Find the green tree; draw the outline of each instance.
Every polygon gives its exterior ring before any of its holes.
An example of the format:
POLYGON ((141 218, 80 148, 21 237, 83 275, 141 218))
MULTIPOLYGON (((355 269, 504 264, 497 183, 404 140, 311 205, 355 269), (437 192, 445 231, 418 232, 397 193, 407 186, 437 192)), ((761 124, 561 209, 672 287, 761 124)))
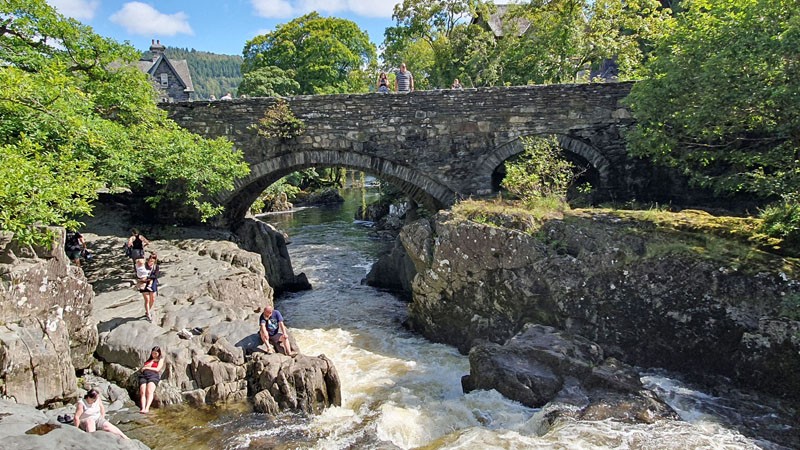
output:
MULTIPOLYGON (((507 16, 530 23, 524 35, 507 28, 499 53, 504 55, 505 66, 502 79, 504 83, 517 85, 522 84, 567 83, 576 81, 576 74, 598 66, 602 61, 612 59, 618 61, 621 79, 638 78, 643 63, 648 57, 656 40, 670 29, 670 10, 663 8, 658 0, 532 0, 511 9, 507 16)), ((514 20, 506 20, 507 26, 514 26, 514 20)))
POLYGON ((698 185, 712 188, 719 192, 749 192, 767 197, 800 192, 800 4, 793 0, 685 0, 680 3, 685 12, 678 15, 676 29, 659 43, 655 57, 647 66, 648 78, 635 85, 628 100, 637 122, 636 128, 629 136, 630 152, 679 169, 698 185))
POLYGON ((293 78, 296 72, 292 70, 285 71, 277 66, 267 66, 265 67, 260 67, 245 74, 241 83, 237 91, 238 95, 245 95, 257 97, 265 97, 286 96, 299 93, 301 89, 299 84, 293 78))
POLYGON ((488 13, 492 6, 480 0, 406 0, 395 6, 393 18, 396 22, 396 26, 388 28, 385 32, 383 47, 384 64, 389 67, 399 67, 400 63, 406 62, 414 74, 416 87, 421 90, 430 87, 449 87, 454 78, 460 77, 471 80, 479 79, 469 75, 471 69, 478 70, 468 62, 481 60, 474 55, 475 50, 484 50, 484 47, 470 45, 474 41, 493 42, 491 34, 480 27, 468 25, 470 18, 481 12, 488 13))
POLYGON ((376 51, 367 34, 352 21, 336 18, 324 18, 314 12, 295 19, 288 23, 277 26, 275 31, 256 37, 246 43, 243 53, 244 59, 242 70, 245 75, 263 68, 276 67, 288 73, 292 70, 294 79, 300 86, 299 94, 322 94, 356 92, 367 92, 374 82, 371 70, 367 76, 367 69, 375 64, 376 51))
POLYGON ((220 208, 206 200, 204 195, 232 188, 234 179, 248 172, 240 154, 232 151, 230 143, 222 140, 205 140, 180 128, 157 107, 155 90, 146 75, 134 67, 139 53, 131 47, 97 35, 88 27, 58 14, 42 0, 5 0, 0 5, 0 152, 0 229, 14 232, 22 242, 44 241, 45 237, 31 226, 38 224, 74 227, 76 215, 90 213, 98 187, 147 189, 152 204, 168 199, 192 205, 204 218, 219 212, 220 208))

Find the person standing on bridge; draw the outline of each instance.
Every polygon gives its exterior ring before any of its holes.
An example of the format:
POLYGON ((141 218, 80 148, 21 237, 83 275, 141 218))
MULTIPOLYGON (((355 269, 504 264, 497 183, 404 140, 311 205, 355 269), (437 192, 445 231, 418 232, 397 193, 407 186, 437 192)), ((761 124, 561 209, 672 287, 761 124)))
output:
POLYGON ((389 93, 389 83, 387 75, 385 72, 380 72, 377 84, 377 92, 382 93, 389 93))
POLYGON ((396 75, 395 86, 396 92, 403 93, 409 93, 414 91, 414 81, 413 76, 411 72, 407 70, 405 63, 401 63, 400 68, 396 75))

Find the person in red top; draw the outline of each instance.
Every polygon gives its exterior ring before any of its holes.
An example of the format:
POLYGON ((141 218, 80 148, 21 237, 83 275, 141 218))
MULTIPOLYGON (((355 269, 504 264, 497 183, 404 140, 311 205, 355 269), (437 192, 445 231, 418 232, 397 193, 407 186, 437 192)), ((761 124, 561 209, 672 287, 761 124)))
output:
POLYGON ((140 397, 141 413, 148 413, 154 397, 154 392, 156 387, 160 381, 160 375, 163 365, 162 353, 160 347, 156 346, 152 348, 150 358, 144 364, 140 371, 139 379, 140 391, 140 397))

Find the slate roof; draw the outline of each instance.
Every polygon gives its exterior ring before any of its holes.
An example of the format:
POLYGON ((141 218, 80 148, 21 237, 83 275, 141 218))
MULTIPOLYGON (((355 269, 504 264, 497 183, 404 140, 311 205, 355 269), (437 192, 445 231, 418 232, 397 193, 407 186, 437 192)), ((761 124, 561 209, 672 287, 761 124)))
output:
POLYGON ((137 63, 138 68, 149 75, 154 76, 156 70, 161 63, 167 64, 177 76, 179 81, 185 86, 185 92, 194 92, 193 84, 190 73, 187 61, 185 60, 171 60, 161 53, 154 61, 150 60, 139 60, 137 63))

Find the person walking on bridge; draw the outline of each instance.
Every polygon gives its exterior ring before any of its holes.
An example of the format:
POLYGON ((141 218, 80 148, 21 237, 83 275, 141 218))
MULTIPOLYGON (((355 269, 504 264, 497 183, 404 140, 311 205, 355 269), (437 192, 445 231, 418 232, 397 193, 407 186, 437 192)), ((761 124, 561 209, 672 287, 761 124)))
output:
POLYGON ((409 93, 414 91, 414 81, 413 76, 411 72, 407 70, 405 63, 402 63, 399 70, 396 75, 395 86, 396 92, 403 93, 409 93))

